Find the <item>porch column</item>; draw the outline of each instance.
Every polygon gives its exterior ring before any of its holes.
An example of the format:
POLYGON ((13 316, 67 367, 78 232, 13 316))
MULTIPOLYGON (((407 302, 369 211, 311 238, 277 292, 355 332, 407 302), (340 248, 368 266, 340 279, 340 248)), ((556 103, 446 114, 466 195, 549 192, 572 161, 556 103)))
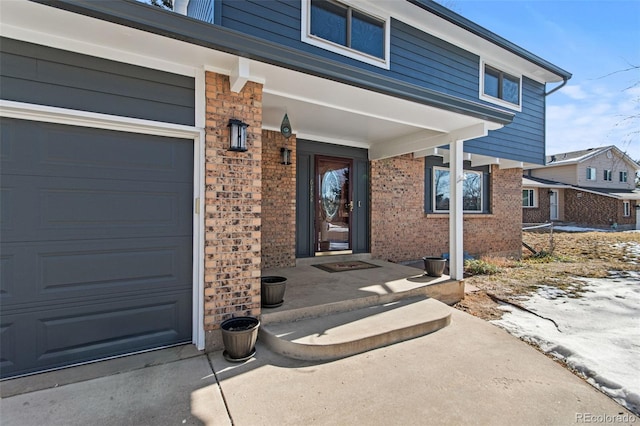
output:
POLYGON ((463 161, 463 140, 450 141, 449 148, 450 146, 450 180, 449 184, 450 188, 449 225, 449 260, 450 278, 457 280, 463 280, 463 274, 463 184, 464 180, 463 161))

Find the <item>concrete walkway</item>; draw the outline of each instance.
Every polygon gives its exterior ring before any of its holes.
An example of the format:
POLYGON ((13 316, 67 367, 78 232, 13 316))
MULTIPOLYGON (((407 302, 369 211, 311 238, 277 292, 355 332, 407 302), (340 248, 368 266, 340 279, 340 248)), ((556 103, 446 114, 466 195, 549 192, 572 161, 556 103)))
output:
POLYGON ((453 309, 452 325, 432 334, 340 360, 323 363, 296 361, 274 354, 259 343, 255 358, 243 364, 225 362, 221 352, 196 357, 110 376, 6 398, 0 401, 1 425, 178 425, 182 424, 233 425, 391 425, 458 425, 462 424, 503 425, 525 424, 564 425, 576 424, 581 415, 630 415, 627 411, 555 362, 497 327, 453 309))

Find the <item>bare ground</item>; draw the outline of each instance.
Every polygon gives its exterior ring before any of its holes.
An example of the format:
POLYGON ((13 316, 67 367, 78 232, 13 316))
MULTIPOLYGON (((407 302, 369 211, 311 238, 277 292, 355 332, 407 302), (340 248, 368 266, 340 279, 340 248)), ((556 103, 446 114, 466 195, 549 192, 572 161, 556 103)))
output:
POLYGON ((611 271, 640 271, 640 259, 629 258, 628 243, 640 244, 640 232, 598 232, 576 233, 554 232, 552 240, 549 233, 523 232, 523 241, 541 254, 535 256, 523 247, 523 258, 519 260, 500 258, 481 258, 479 264, 498 268, 499 272, 491 274, 474 274, 472 268, 467 268, 465 272, 472 275, 465 278, 465 283, 477 287, 478 291, 466 294, 464 299, 455 305, 456 308, 486 320, 499 319, 504 311, 498 309, 498 299, 516 304, 525 296, 534 292, 541 286, 551 286, 567 291, 574 297, 579 297, 581 289, 581 281, 575 278, 583 277, 598 278, 607 277, 611 271))

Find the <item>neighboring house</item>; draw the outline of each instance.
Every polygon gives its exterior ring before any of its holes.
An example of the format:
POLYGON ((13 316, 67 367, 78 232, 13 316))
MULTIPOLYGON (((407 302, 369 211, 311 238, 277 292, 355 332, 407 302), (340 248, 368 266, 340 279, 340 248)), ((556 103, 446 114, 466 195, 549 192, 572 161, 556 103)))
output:
POLYGON ((551 221, 569 222, 596 227, 612 227, 618 229, 640 229, 638 217, 640 210, 640 192, 635 185, 635 175, 640 170, 640 166, 614 145, 548 156, 546 165, 527 169, 523 178, 523 223, 539 223, 551 221))
POLYGON ((462 279, 463 252, 521 255, 521 217, 512 213, 520 199, 522 167, 544 163, 545 96, 563 85, 572 75, 432 1, 200 0, 176 1, 176 9, 199 19, 133 1, 47 0, 0 1, 2 169, 2 376, 13 376, 185 342, 207 350, 222 348, 220 323, 233 315, 260 315, 260 271, 273 267, 295 267, 296 259, 340 253, 370 253, 372 257, 400 262, 449 252, 452 279, 462 279))

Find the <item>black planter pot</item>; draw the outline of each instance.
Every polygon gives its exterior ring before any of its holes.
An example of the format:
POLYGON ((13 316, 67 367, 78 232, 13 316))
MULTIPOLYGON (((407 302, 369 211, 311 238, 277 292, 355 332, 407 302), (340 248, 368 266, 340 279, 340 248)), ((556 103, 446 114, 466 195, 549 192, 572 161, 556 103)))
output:
POLYGON ((228 361, 235 362, 242 362, 252 357, 255 353, 255 348, 260 322, 257 318, 251 317, 238 317, 228 319, 222 322, 221 326, 222 332, 223 342, 225 349, 223 355, 228 361))
POLYGON ((443 274, 446 262, 445 258, 437 257, 423 257, 425 272, 430 276, 437 277, 441 277, 443 274))
POLYGON ((261 278, 261 303, 263 308, 275 308, 281 306, 284 302, 284 295, 286 288, 286 283, 287 279, 285 277, 277 276, 267 276, 261 278))

